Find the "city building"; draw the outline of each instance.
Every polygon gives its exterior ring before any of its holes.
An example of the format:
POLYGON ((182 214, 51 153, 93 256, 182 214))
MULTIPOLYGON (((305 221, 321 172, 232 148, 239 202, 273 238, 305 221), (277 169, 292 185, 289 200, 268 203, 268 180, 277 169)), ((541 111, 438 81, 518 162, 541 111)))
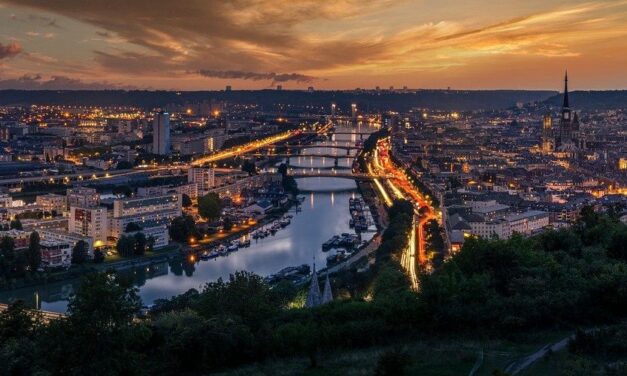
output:
POLYGON ((553 132, 553 120, 551 114, 546 114, 543 119, 542 132, 542 144, 541 148, 544 153, 550 153, 555 151, 555 138, 553 132))
POLYGON ((112 241, 118 239, 125 231, 128 224, 132 222, 136 224, 144 230, 148 232, 148 228, 164 225, 169 225, 172 219, 182 214, 182 209, 181 194, 176 193, 159 196, 126 198, 114 200, 111 215, 109 218, 109 237, 112 241))
POLYGON ((57 242, 62 243, 69 243, 71 250, 79 241, 83 241, 87 244, 88 254, 93 258, 94 244, 93 240, 91 237, 65 231, 53 229, 42 229, 38 231, 41 241, 57 242))
POLYGON ((107 241, 108 229, 107 208, 103 206, 95 207, 76 207, 72 206, 70 209, 68 225, 68 232, 89 237, 93 240, 93 245, 97 248, 105 245, 107 241))
POLYGON ((13 229, 4 231, 0 231, 0 238, 9 237, 13 239, 16 251, 23 250, 29 247, 30 239, 31 232, 21 230, 13 229))
POLYGON ((153 246, 155 249, 162 248, 168 245, 170 240, 169 235, 168 226, 165 224, 148 227, 143 227, 141 230, 132 232, 124 233, 128 236, 132 236, 139 232, 143 233, 147 239, 152 238, 154 242, 153 246))
POLYGON ((13 206, 13 201, 10 195, 9 195, 5 193, 0 193, 0 208, 9 208, 13 206))
POLYGON ((41 260, 41 267, 65 267, 71 265, 71 256, 72 248, 71 243, 67 241, 51 240, 40 240, 41 260))
POLYGON ((100 197, 95 188, 76 187, 67 190, 66 196, 67 200, 67 207, 68 209, 73 206, 77 207, 90 208, 97 207, 100 203, 100 197))
POLYGON ((160 155, 169 155, 171 146, 170 139, 170 117, 168 113, 162 111, 154 115, 153 124, 153 153, 160 155))
POLYGON ((565 153, 571 157, 578 157, 580 151, 586 149, 587 143, 585 135, 580 128, 579 116, 570 106, 568 87, 568 76, 566 72, 564 80, 564 87, 563 102, 560 114, 559 127, 558 135, 554 135, 553 141, 556 150, 560 152, 565 153))
POLYGON ((209 190, 216 185, 215 171, 213 168, 193 167, 188 170, 188 183, 195 183, 199 192, 204 192, 209 190))
POLYGON ((53 211, 60 214, 66 210, 67 204, 67 196, 49 193, 45 195, 38 195, 36 198, 36 204, 40 206, 44 211, 51 212, 53 211))

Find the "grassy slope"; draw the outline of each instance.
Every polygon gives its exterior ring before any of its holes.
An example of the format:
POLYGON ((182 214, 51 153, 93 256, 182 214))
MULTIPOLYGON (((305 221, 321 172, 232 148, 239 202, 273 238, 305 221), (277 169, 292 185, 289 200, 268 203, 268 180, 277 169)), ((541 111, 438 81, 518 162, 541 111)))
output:
MULTIPOLYGON (((551 332, 539 334, 523 342, 491 341, 452 340, 448 339, 410 343, 402 346, 411 357, 412 363, 406 375, 434 376, 467 375, 473 367, 482 349, 484 350, 484 362, 475 375, 480 376, 489 376, 496 369, 503 369, 511 362, 528 355, 550 342, 564 337, 566 332, 551 332)), ((305 358, 279 359, 223 372, 220 376, 285 376, 292 375, 315 376, 344 376, 373 375, 377 360, 383 352, 393 350, 395 347, 378 347, 376 348, 319 355, 319 368, 313 369, 309 368, 309 360, 305 358)), ((560 354, 554 354, 550 361, 534 365, 521 374, 525 376, 552 375, 559 368, 560 354)))

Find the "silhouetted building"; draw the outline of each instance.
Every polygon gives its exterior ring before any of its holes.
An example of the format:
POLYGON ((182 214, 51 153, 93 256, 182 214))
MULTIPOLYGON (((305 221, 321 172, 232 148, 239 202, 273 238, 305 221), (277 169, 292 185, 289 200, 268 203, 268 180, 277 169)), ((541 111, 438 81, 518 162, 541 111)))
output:
POLYGON ((169 114, 165 112, 161 111, 154 116, 153 123, 153 153, 160 155, 166 155, 170 154, 170 133, 169 114))

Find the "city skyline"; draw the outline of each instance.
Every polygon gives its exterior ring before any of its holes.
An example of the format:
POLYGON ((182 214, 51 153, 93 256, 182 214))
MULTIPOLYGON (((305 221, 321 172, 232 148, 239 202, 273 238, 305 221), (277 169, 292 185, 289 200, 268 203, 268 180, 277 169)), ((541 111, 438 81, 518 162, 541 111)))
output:
POLYGON ((574 78, 570 90, 627 88, 627 1, 515 1, 506 3, 489 0, 468 1, 463 4, 455 1, 339 1, 322 5, 314 1, 240 1, 233 5, 215 1, 167 3, 137 1, 132 3, 98 2, 81 3, 71 0, 53 2, 0 0, 0 89, 80 89, 135 88, 189 90, 215 90, 232 84, 233 89, 263 89, 281 84, 285 89, 343 89, 389 87, 475 89, 560 89, 560 78, 566 68, 574 78))

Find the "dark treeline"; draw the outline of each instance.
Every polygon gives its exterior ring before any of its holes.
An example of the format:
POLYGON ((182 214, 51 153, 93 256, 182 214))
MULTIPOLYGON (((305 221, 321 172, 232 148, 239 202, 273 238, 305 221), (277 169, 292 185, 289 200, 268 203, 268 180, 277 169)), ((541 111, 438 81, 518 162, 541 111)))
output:
MULTIPOLYGON (((474 338, 523 336, 537 329, 571 329, 581 326, 593 326, 621 321, 627 312, 627 227, 614 218, 596 215, 592 210, 585 210, 581 220, 570 229, 551 231, 532 238, 514 237, 508 240, 468 239, 463 249, 431 274, 421 273, 420 292, 411 291, 397 261, 407 242, 407 234, 411 227, 411 204, 400 200, 390 209, 390 225, 383 235, 383 244, 376 254, 377 264, 357 280, 340 274, 332 279, 338 296, 347 296, 341 291, 350 280, 353 294, 314 309, 294 307, 302 299, 301 290, 287 282, 271 288, 258 275, 242 272, 173 298, 159 302, 149 318, 135 320, 140 304, 136 290, 119 276, 103 274, 88 275, 70 303, 68 318, 43 325, 18 304, 0 316, 0 374, 25 375, 33 374, 70 375, 145 375, 201 374, 275 357, 306 356, 314 367, 325 352, 433 338, 437 336, 469 336, 474 338)), ((581 337, 574 346, 577 351, 593 351, 596 338, 581 337)))
POLYGON ((364 141, 362 149, 357 157, 357 161, 362 172, 368 171, 366 158, 369 154, 373 152, 376 147, 379 140, 384 138, 389 135, 389 131, 386 127, 379 130, 370 134, 366 140, 364 141))
POLYGON ((135 106, 150 109, 168 104, 183 104, 187 102, 197 102, 212 99, 233 103, 248 104, 255 103, 269 110, 276 104, 288 104, 299 106, 329 107, 331 102, 337 103, 339 109, 349 113, 351 103, 357 103, 362 111, 377 111, 386 110, 405 111, 415 107, 423 107, 435 109, 450 110, 502 109, 514 106, 518 102, 526 103, 544 100, 557 93, 553 91, 496 90, 471 91, 451 90, 422 90, 407 93, 382 91, 378 93, 370 92, 363 93, 340 91, 316 91, 312 93, 304 91, 251 90, 221 91, 194 91, 180 92, 172 91, 118 90, 92 91, 0 90, 0 105, 31 104, 66 105, 127 106, 135 106))
MULTIPOLYGON (((569 95, 571 103, 577 109, 595 110, 604 109, 627 108, 627 90, 617 90, 613 91, 579 91, 569 92, 569 95)), ((563 104, 563 95, 559 94, 546 99, 545 104, 558 108, 563 104)))

